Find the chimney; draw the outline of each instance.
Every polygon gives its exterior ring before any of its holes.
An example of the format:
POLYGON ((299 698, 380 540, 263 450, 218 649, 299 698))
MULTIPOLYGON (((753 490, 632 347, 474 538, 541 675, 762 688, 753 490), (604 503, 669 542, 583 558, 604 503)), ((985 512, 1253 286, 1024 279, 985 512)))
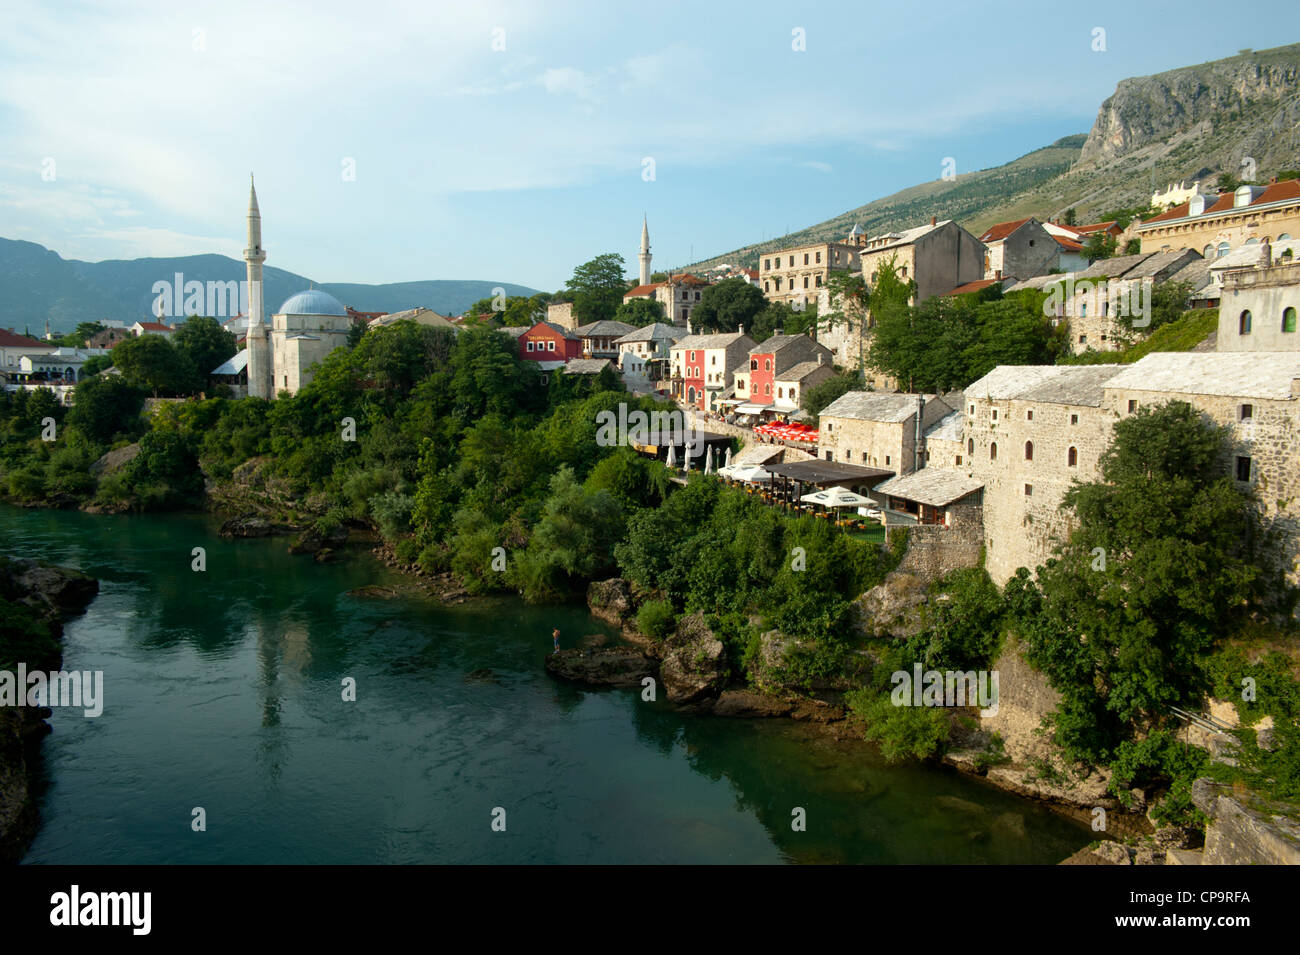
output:
POLYGON ((819 352, 817 359, 819 366, 823 364, 824 358, 824 354, 819 352))
POLYGON ((745 334, 744 333, 744 328, 743 324, 739 324, 738 327, 738 333, 741 335, 745 334))
POLYGON ((933 228, 937 223, 937 216, 932 215, 930 219, 930 224, 933 228))

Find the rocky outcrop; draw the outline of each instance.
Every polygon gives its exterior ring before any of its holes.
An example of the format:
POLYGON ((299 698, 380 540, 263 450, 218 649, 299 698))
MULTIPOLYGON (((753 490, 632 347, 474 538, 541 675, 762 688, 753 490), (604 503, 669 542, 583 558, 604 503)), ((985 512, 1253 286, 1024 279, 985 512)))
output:
POLYGON ((247 513, 238 517, 232 518, 223 523, 219 532, 220 536, 230 538, 255 538, 288 534, 293 532, 291 527, 276 523, 256 513, 247 513))
POLYGON ((589 585, 586 596, 589 610, 592 615, 612 625, 621 627, 634 619, 635 610, 631 588, 627 581, 621 578, 613 578, 605 581, 594 581, 589 585))
POLYGON ((1237 792, 1203 777, 1194 782, 1191 794, 1193 803, 1208 817, 1203 854, 1199 860, 1184 855, 1179 864, 1229 865, 1300 865, 1300 824, 1282 809, 1247 791, 1237 792))
POLYGON ((928 588, 921 578, 913 574, 894 571, 887 575, 883 582, 865 592, 857 601, 861 629, 870 637, 905 639, 919 634, 924 627, 924 607, 929 600, 928 588))
POLYGON ((89 466, 89 473, 98 477, 115 472, 133 460, 140 453, 140 446, 138 442, 107 452, 89 466))
POLYGON ((601 648, 593 650, 577 649, 562 650, 548 655, 545 666, 548 673, 559 678, 587 685, 616 687, 641 686, 643 678, 656 676, 655 662, 633 648, 601 648))
POLYGON ((730 669, 724 646, 705 623, 702 615, 697 613, 680 617, 675 633, 664 642, 664 651, 660 668, 661 680, 670 701, 681 704, 695 703, 717 695, 729 681, 730 669))
MULTIPOLYGON (((9 610, 0 633, 0 663, 24 663, 32 670, 56 670, 61 666, 61 651, 58 640, 62 635, 64 619, 83 611, 98 593, 98 581, 78 571, 40 564, 35 561, 0 558, 0 597, 24 610, 9 610), (20 612, 30 612, 29 619, 23 621, 20 612)), ((49 708, 0 707, 0 864, 19 861, 36 832, 38 819, 33 790, 39 758, 39 742, 49 731, 49 708)))
POLYGON ((323 530, 314 524, 304 530, 295 541, 290 544, 289 551, 294 554, 306 554, 315 556, 317 560, 326 560, 335 549, 347 543, 349 536, 349 529, 341 523, 323 530))
POLYGON ((724 690, 713 704, 711 711, 713 715, 736 718, 765 718, 790 716, 795 708, 792 702, 769 694, 747 689, 724 690))

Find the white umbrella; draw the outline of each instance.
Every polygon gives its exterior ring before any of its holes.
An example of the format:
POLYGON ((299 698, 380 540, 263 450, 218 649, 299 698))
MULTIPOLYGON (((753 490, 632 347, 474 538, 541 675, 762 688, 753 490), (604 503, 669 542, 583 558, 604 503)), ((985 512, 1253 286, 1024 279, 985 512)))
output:
POLYGON ((733 471, 734 476, 739 480, 751 483, 762 483, 770 481, 772 477, 772 473, 760 465, 751 465, 738 468, 733 471))
POLYGON ((707 450, 704 472, 706 475, 713 473, 713 447, 710 445, 707 450))
POLYGON ((877 504, 874 500, 841 487, 836 486, 830 488, 816 491, 802 496, 800 500, 804 502, 814 503, 833 508, 866 506, 877 504))
POLYGON ((725 457, 725 461, 724 466, 729 469, 731 466, 732 451, 730 446, 728 446, 725 457))
POLYGON ((689 442, 685 442, 683 448, 684 448, 683 459, 683 470, 688 473, 690 470, 690 466, 692 453, 692 449, 689 442))
POLYGON ((666 460, 666 466, 671 469, 675 469, 676 467, 675 445, 670 445, 666 460))

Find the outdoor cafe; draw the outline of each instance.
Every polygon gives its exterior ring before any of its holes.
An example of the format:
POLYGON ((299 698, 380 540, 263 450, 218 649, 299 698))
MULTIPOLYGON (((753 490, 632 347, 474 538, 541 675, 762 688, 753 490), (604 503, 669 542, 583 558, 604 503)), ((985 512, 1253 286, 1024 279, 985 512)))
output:
POLYGON ((743 485, 747 492, 788 511, 816 516, 850 528, 879 523, 878 517, 868 513, 877 509, 877 501, 868 496, 872 487, 893 476, 894 471, 830 461, 806 460, 800 461, 724 468, 719 472, 723 477, 743 485))

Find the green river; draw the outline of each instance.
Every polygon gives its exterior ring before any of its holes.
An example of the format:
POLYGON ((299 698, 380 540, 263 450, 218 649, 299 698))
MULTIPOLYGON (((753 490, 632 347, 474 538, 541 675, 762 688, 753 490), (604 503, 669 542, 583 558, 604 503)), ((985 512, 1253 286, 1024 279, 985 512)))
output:
POLYGON ((1055 863, 1092 840, 1089 829, 952 771, 929 766, 887 766, 867 743, 836 742, 787 720, 737 720, 681 714, 665 701, 642 702, 639 690, 589 690, 555 682, 542 669, 555 625, 569 647, 586 634, 614 632, 580 608, 529 607, 516 598, 484 599, 449 608, 424 599, 389 600, 348 596, 355 587, 398 582, 395 574, 366 555, 324 565, 288 553, 287 539, 223 541, 207 516, 107 516, 0 508, 0 553, 79 568, 102 581, 99 597, 66 627, 64 668, 104 672, 104 714, 86 719, 80 710, 56 709, 44 745, 41 827, 25 863, 165 863, 1055 863), (191 570, 193 547, 206 548, 206 572, 191 570), (356 702, 344 702, 342 684, 355 678, 356 702), (206 814, 206 832, 192 830, 196 807, 206 814), (791 827, 796 807, 807 815, 804 832, 791 827), (494 810, 504 810, 505 831, 493 830, 494 810))

